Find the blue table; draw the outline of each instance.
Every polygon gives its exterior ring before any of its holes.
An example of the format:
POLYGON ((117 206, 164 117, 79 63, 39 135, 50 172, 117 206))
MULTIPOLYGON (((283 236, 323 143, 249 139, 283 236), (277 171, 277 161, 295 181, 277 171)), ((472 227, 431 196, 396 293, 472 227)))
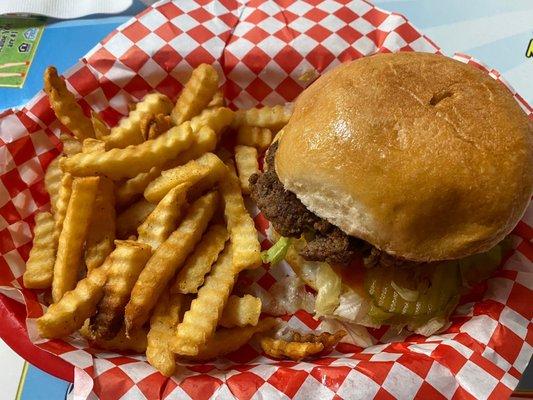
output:
MULTIPOLYGON (((533 0, 446 0, 374 0, 375 4, 385 9, 405 14, 412 23, 438 44, 448 54, 459 52, 470 54, 499 71, 521 94, 529 103, 533 105, 533 58, 526 58, 526 51, 529 43, 533 36, 533 0)), ((146 7, 137 0, 130 9, 118 16, 93 16, 71 21, 49 20, 43 35, 24 87, 20 89, 0 88, 0 109, 23 105, 42 87, 42 75, 46 66, 53 64, 62 72, 71 66, 112 30, 146 7)), ((25 382, 20 386, 19 397, 24 400, 49 399, 59 399, 65 397, 69 387, 68 383, 55 378, 29 365, 25 375, 25 382)), ((533 399, 533 370, 530 366, 519 386, 521 390, 529 389, 533 399)))

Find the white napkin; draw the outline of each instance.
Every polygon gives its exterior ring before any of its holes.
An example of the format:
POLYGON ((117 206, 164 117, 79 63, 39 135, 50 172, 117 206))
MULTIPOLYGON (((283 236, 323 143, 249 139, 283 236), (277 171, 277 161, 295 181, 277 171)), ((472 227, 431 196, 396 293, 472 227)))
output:
POLYGON ((105 14, 113 14, 122 12, 132 5, 133 0, 0 0, 0 14, 14 13, 33 14, 42 15, 56 18, 65 19, 76 18, 92 14, 104 13, 105 14))

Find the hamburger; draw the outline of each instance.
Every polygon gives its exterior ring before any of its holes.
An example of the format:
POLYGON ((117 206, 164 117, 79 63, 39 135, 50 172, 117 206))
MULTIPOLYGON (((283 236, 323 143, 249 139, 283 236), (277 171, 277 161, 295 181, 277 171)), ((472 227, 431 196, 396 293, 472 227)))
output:
POLYGON ((316 316, 328 316, 368 326, 393 325, 428 335, 446 327, 448 318, 466 289, 491 275, 499 265, 506 247, 505 239, 519 221, 530 201, 533 189, 533 126, 506 87, 478 69, 443 56, 421 53, 397 53, 377 55, 342 64, 320 77, 297 97, 292 117, 265 155, 265 172, 250 177, 251 197, 271 224, 277 243, 265 253, 265 260, 275 262, 284 257, 300 277, 317 292, 315 307, 316 316))

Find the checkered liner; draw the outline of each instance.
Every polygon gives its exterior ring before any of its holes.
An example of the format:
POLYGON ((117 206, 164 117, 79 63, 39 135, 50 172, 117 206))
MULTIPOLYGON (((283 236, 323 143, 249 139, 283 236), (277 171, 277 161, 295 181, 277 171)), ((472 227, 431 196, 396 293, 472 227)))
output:
MULTIPOLYGON (((332 399, 411 398, 498 399, 509 397, 531 356, 533 339, 531 298, 533 282, 533 206, 513 233, 515 249, 496 276, 464 298, 446 333, 428 338, 412 336, 399 342, 381 344, 365 349, 343 344, 325 358, 308 362, 281 362, 262 357, 249 345, 222 361, 206 365, 181 366, 174 378, 164 378, 145 362, 144 357, 90 351, 81 339, 44 341, 38 345, 76 366, 74 392, 80 398, 137 398, 198 399, 303 398, 332 399)), ((236 0, 183 0, 159 2, 113 32, 67 73, 68 87, 78 95, 81 106, 99 111, 110 124, 115 124, 127 111, 128 102, 139 99, 154 89, 175 98, 192 67, 202 62, 214 64, 224 78, 224 91, 232 106, 243 107, 292 101, 306 86, 298 77, 311 70, 320 73, 344 61, 379 52, 416 51, 439 52, 438 47, 409 24, 403 16, 383 11, 362 0, 252 0, 242 4, 236 0)), ((35 211, 48 209, 49 199, 43 188, 43 171, 60 150, 58 136, 61 129, 44 94, 40 93, 22 110, 9 110, 0 116, 0 292, 25 303, 28 311, 28 332, 35 339, 35 319, 44 312, 34 293, 21 288, 21 277, 31 244, 35 211)), ((251 275, 252 284, 267 289, 286 271, 286 265, 277 270, 265 268, 251 275)), ((315 328, 319 324, 306 312, 298 312, 288 320, 292 326, 315 328)), ((260 214, 254 218, 266 246, 265 234, 268 224, 260 214)), ((490 72, 496 80, 501 76, 462 54, 458 59, 490 72)), ((533 111, 518 94, 513 95, 531 117, 533 111)), ((379 339, 385 332, 377 329, 371 333, 379 339)))

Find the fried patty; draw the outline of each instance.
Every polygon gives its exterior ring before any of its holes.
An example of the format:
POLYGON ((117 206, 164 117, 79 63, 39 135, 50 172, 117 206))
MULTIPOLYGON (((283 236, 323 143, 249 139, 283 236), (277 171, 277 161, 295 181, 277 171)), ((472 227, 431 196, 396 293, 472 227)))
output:
POLYGON ((295 194, 285 189, 276 174, 274 166, 274 157, 278 145, 275 141, 269 149, 265 161, 267 168, 264 173, 255 174, 250 177, 251 191, 251 197, 265 216, 271 223, 276 231, 283 236, 290 237, 299 237, 305 233, 310 233, 313 238, 307 241, 307 244, 300 253, 305 259, 315 261, 324 261, 330 263, 349 264, 353 258, 359 243, 358 239, 348 236, 338 228, 308 210, 302 203, 295 194))

